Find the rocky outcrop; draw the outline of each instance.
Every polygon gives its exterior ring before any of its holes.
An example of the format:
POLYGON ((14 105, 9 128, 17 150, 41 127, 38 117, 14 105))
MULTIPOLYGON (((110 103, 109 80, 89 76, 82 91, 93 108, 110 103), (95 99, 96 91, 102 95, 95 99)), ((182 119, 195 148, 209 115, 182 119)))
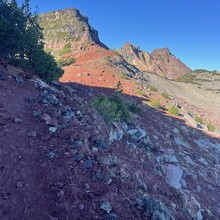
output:
POLYGON ((73 52, 74 53, 80 50, 85 50, 90 43, 94 43, 106 48, 108 48, 99 40, 98 32, 89 25, 88 21, 88 17, 84 16, 76 9, 64 9, 66 10, 61 10, 43 14, 40 15, 40 25, 43 29, 44 38, 45 42, 45 46, 46 50, 50 51, 55 55, 63 55, 69 52, 73 52))
POLYGON ((191 72, 191 69, 189 68, 172 54, 170 52, 168 48, 156 49, 150 54, 146 52, 141 51, 140 48, 133 45, 127 42, 124 46, 120 48, 118 52, 123 56, 126 61, 140 69, 140 70, 155 73, 159 75, 164 76, 168 78, 177 78, 181 76, 191 72))

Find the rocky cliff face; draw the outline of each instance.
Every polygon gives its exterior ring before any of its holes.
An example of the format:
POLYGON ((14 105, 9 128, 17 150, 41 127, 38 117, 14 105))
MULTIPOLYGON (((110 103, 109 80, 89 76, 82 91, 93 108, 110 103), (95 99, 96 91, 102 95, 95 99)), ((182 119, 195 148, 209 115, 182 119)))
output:
POLYGON ((141 51, 140 48, 133 45, 127 42, 124 46, 119 49, 119 53, 123 56, 125 60, 134 65, 141 70, 150 72, 155 73, 159 75, 164 76, 168 78, 176 78, 191 72, 191 69, 189 68, 172 54, 170 52, 168 48, 156 49, 150 54, 146 52, 141 51))
POLYGON ((40 15, 40 25, 43 29, 43 31, 45 42, 45 49, 53 53, 54 55, 61 56, 71 52, 73 53, 77 52, 81 50, 86 50, 90 43, 94 43, 106 48, 108 48, 99 40, 98 32, 89 25, 88 21, 88 17, 81 15, 77 9, 64 9, 66 10, 61 10, 48 13, 40 15))

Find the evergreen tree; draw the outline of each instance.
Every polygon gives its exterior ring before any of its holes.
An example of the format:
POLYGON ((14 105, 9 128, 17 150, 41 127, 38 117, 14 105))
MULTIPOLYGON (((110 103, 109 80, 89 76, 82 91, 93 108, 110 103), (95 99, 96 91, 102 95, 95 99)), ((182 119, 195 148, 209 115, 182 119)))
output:
POLYGON ((57 65, 53 57, 49 54, 44 51, 43 40, 43 34, 41 29, 38 23, 38 17, 36 13, 31 12, 30 4, 30 0, 25 0, 21 7, 18 7, 16 0, 12 0, 9 4, 6 0, 0 0, 0 55, 6 59, 8 59, 11 63, 22 67, 29 68, 37 74, 43 79, 47 81, 50 81, 54 79, 58 79, 63 74, 63 70, 59 67, 57 65))

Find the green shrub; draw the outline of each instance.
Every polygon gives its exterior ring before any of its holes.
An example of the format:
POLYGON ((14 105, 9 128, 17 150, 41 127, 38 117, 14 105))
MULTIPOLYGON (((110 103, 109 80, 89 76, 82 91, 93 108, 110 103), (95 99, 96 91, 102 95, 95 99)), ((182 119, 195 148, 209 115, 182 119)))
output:
POLYGON ((214 127, 216 126, 211 123, 209 123, 208 122, 207 127, 210 132, 214 132, 216 128, 214 127))
POLYGON ((96 109, 101 115, 107 123, 122 121, 130 122, 131 121, 133 117, 133 113, 140 113, 141 109, 138 107, 132 102, 130 102, 126 100, 122 97, 122 93, 116 90, 113 94, 113 95, 109 97, 103 96, 97 98, 93 101, 93 105, 96 109))
POLYGON ((59 40, 60 40, 66 37, 67 37, 67 32, 61 32, 56 36, 58 41, 59 40))
POLYGON ((164 92, 160 95, 166 99, 169 99, 169 95, 165 92, 164 92))
POLYGON ((151 86, 150 89, 151 92, 156 92, 158 90, 153 86, 151 86))
POLYGON ((196 122, 200 124, 204 123, 203 122, 203 120, 198 116, 196 116, 195 119, 196 122))
POLYGON ((106 56, 105 58, 104 56, 104 60, 105 64, 111 66, 112 64, 111 57, 110 56, 106 56))
POLYGON ((122 80, 123 79, 129 80, 129 77, 123 74, 119 74, 119 76, 122 80))
POLYGON ((146 96, 146 94, 140 89, 138 89, 137 91, 137 95, 138 94, 141 96, 146 96))
POLYGON ((184 75, 176 79, 177 82, 192 83, 193 83, 196 77, 195 75, 185 74, 187 75, 184 75))
POLYGON ((66 54, 71 52, 71 45, 72 44, 68 43, 63 47, 64 48, 59 51, 59 55, 62 56, 66 54))
POLYGON ((156 109, 159 109, 161 106, 160 102, 155 100, 150 102, 150 106, 156 109))
POLYGON ((58 65, 61 67, 67 66, 74 63, 76 60, 74 57, 69 57, 71 58, 65 59, 62 58, 57 61, 58 65))
POLYGON ((177 115, 179 114, 179 111, 177 107, 175 106, 170 106, 168 109, 168 111, 170 114, 177 115))

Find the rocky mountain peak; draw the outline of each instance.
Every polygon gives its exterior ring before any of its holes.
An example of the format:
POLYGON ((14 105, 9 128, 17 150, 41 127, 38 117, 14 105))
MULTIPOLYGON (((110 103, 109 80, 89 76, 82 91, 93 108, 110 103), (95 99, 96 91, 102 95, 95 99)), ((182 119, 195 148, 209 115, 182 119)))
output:
POLYGON ((60 10, 43 14, 40 15, 40 25, 43 29, 43 31, 45 42, 45 48, 56 56, 62 56, 70 52, 75 53, 81 50, 86 50, 89 44, 94 43, 102 47, 108 48, 100 41, 97 31, 89 25, 88 21, 88 17, 81 14, 77 9, 72 8, 70 9, 60 10))
POLYGON ((141 51, 140 47, 137 47, 129 43, 125 43, 125 45, 119 49, 119 53, 123 56, 126 61, 134 65, 141 70, 150 72, 155 73, 159 75, 164 76, 168 78, 177 78, 181 76, 191 72, 191 69, 189 68, 172 54, 168 48, 155 49, 151 54, 150 53, 141 51))
POLYGON ((155 48, 151 54, 152 56, 161 55, 169 56, 173 56, 170 51, 169 48, 165 47, 165 48, 156 49, 155 48))

